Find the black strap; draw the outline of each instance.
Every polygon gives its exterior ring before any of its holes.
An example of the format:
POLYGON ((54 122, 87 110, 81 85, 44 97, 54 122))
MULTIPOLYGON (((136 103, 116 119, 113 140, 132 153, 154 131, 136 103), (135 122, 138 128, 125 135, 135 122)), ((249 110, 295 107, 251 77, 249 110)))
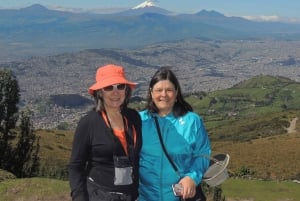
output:
POLYGON ((158 121, 156 116, 154 117, 157 130, 160 142, 163 150, 167 158, 175 171, 179 176, 179 174, 178 169, 174 162, 172 160, 167 151, 163 142, 161 133, 158 121))

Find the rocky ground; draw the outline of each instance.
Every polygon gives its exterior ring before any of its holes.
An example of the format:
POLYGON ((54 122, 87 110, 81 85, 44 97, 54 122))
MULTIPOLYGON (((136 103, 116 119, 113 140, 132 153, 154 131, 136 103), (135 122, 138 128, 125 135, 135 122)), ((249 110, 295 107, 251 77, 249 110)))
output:
POLYGON ((290 123, 290 126, 287 128, 286 129, 288 133, 295 133, 296 131, 296 126, 298 119, 298 117, 294 118, 290 123))

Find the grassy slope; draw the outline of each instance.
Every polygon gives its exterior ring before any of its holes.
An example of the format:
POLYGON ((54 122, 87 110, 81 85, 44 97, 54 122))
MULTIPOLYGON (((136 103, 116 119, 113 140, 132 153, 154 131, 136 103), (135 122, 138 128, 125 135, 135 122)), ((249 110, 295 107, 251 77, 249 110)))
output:
POLYGON ((212 140, 216 141, 220 140, 225 141, 247 141, 258 138, 272 136, 285 133, 284 127, 288 127, 291 119, 300 115, 300 83, 295 82, 288 79, 268 76, 258 76, 248 80, 244 81, 229 89, 216 91, 209 93, 205 96, 194 95, 187 98, 187 99, 192 105, 195 111, 199 113, 204 119, 211 138, 212 140))
POLYGON ((59 180, 52 179, 38 178, 29 178, 27 179, 10 179, 0 182, 0 201, 58 201, 70 201, 70 193, 68 182, 59 180))
POLYGON ((243 166, 248 168, 255 173, 252 177, 277 180, 292 179, 300 176, 300 134, 298 131, 297 133, 287 134, 264 138, 254 140, 247 142, 213 142, 212 144, 214 152, 221 153, 228 153, 231 157, 230 159, 229 170, 233 172, 237 172, 243 166))
MULTIPOLYGON (((271 181, 253 180, 243 179, 229 179, 224 183, 222 185, 223 195, 225 195, 227 201, 246 201, 244 200, 253 201, 299 201, 300 193, 299 188, 300 184, 289 181, 283 181, 281 182, 271 181)), ((0 201, 67 201, 71 201, 70 196, 70 192, 68 182, 59 180, 39 178, 31 178, 29 179, 10 179, 0 182, 0 201)), ((210 195, 208 201, 212 201, 210 195)))
POLYGON ((227 199, 227 201, 232 200, 237 200, 260 201, 299 201, 300 195, 300 189, 299 191, 300 184, 289 181, 280 182, 272 181, 252 180, 232 179, 228 179, 222 186, 223 193, 227 199))
POLYGON ((48 130, 37 130, 36 133, 40 138, 40 149, 41 165, 45 166, 48 168, 59 166, 63 166, 66 167, 69 159, 70 158, 72 142, 73 138, 73 131, 48 130))
MULTIPOLYGON (((237 173, 242 166, 247 167, 254 173, 253 177, 257 178, 274 179, 278 179, 282 180, 287 179, 292 179, 300 176, 300 132, 290 134, 284 133, 268 137, 249 140, 244 142, 234 141, 224 141, 220 140, 216 141, 212 141, 212 148, 214 153, 228 153, 231 157, 229 168, 233 172, 237 173)), ((40 155, 43 165, 46 165, 47 169, 58 166, 63 167, 67 166, 70 156, 73 133, 72 131, 64 131, 54 130, 50 131, 40 130, 36 132, 41 137, 40 142, 41 146, 40 155)))

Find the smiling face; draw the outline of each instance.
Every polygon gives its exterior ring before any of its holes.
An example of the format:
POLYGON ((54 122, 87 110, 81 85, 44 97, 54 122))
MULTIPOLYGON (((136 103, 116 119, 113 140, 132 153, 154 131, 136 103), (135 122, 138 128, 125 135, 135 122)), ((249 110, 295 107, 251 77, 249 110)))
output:
POLYGON ((107 110, 119 110, 121 106, 124 102, 125 98, 125 89, 126 87, 122 89, 118 89, 117 87, 113 87, 113 89, 109 91, 105 90, 102 90, 102 96, 104 104, 104 106, 106 109, 107 110))
POLYGON ((161 116, 164 116, 172 112, 173 107, 176 101, 177 93, 177 92, 173 83, 168 80, 161 80, 156 83, 151 90, 151 94, 152 100, 156 106, 158 110, 158 114, 161 116))

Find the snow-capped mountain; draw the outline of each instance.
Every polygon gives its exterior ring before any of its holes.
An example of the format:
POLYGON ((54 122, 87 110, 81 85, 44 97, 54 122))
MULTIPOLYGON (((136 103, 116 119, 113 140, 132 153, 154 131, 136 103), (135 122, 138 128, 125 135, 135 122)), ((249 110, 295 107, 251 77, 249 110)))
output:
POLYGON ((139 9, 149 7, 156 7, 156 6, 152 1, 148 0, 132 8, 133 9, 139 9))
POLYGON ((147 13, 152 13, 165 15, 169 15, 173 14, 172 12, 165 9, 161 8, 150 0, 146 0, 146 1, 130 9, 119 13, 119 14, 124 15, 139 15, 147 13))

